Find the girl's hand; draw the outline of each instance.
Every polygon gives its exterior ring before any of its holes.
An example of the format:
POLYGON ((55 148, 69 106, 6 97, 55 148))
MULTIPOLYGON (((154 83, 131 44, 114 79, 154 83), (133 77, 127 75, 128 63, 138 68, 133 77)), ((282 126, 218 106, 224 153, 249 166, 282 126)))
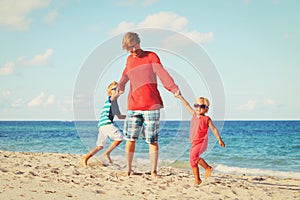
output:
POLYGON ((180 90, 178 90, 174 93, 174 97, 179 98, 181 95, 180 90))
POLYGON ((221 147, 225 147, 225 144, 222 140, 222 139, 219 140, 219 144, 221 147))

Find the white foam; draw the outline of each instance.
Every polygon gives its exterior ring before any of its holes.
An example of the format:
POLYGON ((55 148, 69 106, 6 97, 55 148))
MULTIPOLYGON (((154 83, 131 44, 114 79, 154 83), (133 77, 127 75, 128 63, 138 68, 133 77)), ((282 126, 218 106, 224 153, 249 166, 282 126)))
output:
POLYGON ((300 172, 281 171, 266 170, 262 169, 258 169, 252 168, 254 169, 248 168, 244 168, 228 166, 221 164, 219 164, 213 168, 219 173, 236 174, 255 175, 271 176, 276 177, 289 178, 300 179, 300 172))

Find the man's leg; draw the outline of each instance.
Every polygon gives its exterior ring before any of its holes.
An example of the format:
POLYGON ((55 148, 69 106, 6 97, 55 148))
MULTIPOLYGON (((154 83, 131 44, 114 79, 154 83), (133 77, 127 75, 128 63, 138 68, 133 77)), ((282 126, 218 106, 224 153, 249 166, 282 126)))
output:
POLYGON ((135 146, 136 142, 134 141, 126 141, 126 147, 125 149, 126 153, 127 167, 128 172, 128 176, 130 176, 132 169, 132 163, 134 155, 135 150, 135 146))
POLYGON ((156 177, 157 175, 157 171, 158 159, 159 149, 157 141, 156 143, 149 144, 149 152, 150 156, 151 172, 151 176, 156 177))

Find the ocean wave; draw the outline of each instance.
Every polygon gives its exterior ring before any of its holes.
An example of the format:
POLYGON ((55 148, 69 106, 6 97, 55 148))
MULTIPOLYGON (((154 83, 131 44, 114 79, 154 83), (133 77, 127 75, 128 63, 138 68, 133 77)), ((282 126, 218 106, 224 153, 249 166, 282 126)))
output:
MULTIPOLYGON (((214 169, 215 174, 216 173, 225 174, 237 174, 241 175, 258 176, 267 176, 285 178, 289 178, 300 179, 300 172, 288 171, 279 171, 263 169, 253 168, 245 168, 241 167, 229 166, 222 164, 213 163, 211 164, 214 169)), ((159 158, 159 167, 171 166, 177 168, 188 170, 191 170, 190 166, 189 161, 182 161, 176 160, 178 161, 168 160, 160 160, 159 158)), ((150 162, 149 158, 134 158, 133 163, 134 167, 139 170, 148 170, 150 166, 150 162)), ((124 163, 124 168, 126 163, 126 158, 122 156, 115 156, 111 158, 118 160, 118 162, 124 163)), ((200 170, 204 170, 201 167, 200 170)))
POLYGON ((300 179, 300 172, 286 171, 277 171, 261 169, 253 168, 244 168, 231 166, 227 166, 222 164, 217 164, 214 168, 217 172, 221 173, 234 174, 257 175, 264 176, 269 176, 285 178, 289 178, 300 179))

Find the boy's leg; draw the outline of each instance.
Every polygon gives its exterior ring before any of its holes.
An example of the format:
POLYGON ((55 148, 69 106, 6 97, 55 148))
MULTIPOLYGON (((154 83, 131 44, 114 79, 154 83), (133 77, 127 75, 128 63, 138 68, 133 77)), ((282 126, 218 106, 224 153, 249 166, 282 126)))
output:
POLYGON ((87 166, 87 163, 89 159, 99 151, 103 149, 103 146, 98 146, 94 148, 82 158, 81 163, 83 166, 87 166))
POLYGON ((153 144, 149 144, 149 152, 150 156, 151 172, 151 176, 153 177, 157 177, 157 170, 158 156, 159 150, 158 143, 151 143, 153 144))
POLYGON ((211 166, 209 166, 203 158, 200 158, 198 162, 198 164, 202 166, 205 170, 205 176, 203 177, 207 178, 211 176, 212 170, 213 170, 211 166))
POLYGON ((111 144, 103 154, 109 162, 111 164, 113 163, 111 159, 110 154, 122 141, 113 141, 111 144))
POLYGON ((126 150, 125 148, 126 154, 127 166, 128 174, 126 175, 130 176, 132 169, 132 163, 135 150, 135 147, 136 141, 131 141, 127 140, 126 143, 126 150))
POLYGON ((103 154, 103 156, 107 159, 110 164, 112 164, 112 159, 111 161, 110 155, 111 151, 115 149, 122 141, 124 138, 124 137, 121 132, 118 128, 118 127, 112 124, 111 125, 107 125, 105 130, 102 131, 105 132, 108 137, 113 141, 106 151, 103 154))

